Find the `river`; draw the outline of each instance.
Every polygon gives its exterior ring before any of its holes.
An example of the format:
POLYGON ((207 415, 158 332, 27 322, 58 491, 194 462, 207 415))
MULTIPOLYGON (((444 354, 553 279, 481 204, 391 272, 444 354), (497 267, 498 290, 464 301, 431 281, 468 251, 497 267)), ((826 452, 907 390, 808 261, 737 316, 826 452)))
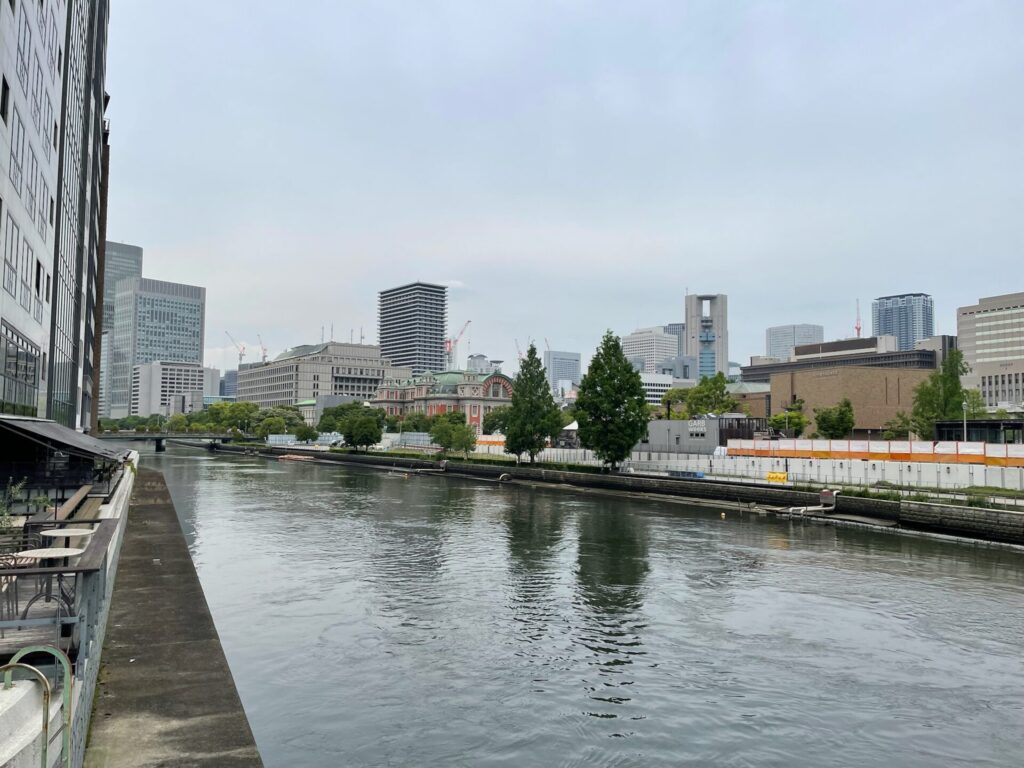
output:
POLYGON ((486 482, 226 456, 173 447, 167 454, 143 454, 143 462, 164 472, 254 734, 267 766, 902 766, 1019 766, 1024 756, 1024 553, 924 539, 765 519, 731 510, 554 489, 500 486, 486 482))

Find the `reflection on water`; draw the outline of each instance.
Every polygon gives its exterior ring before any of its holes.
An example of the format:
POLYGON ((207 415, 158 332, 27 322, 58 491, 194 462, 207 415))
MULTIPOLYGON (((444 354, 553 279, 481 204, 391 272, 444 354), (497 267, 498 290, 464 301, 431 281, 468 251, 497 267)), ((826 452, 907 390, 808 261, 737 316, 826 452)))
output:
POLYGON ((175 450, 143 460, 164 471, 260 749, 268 766, 366 766, 955 765, 1019 766, 1024 742, 1024 556, 1020 552, 768 520, 678 504, 294 463, 175 450))

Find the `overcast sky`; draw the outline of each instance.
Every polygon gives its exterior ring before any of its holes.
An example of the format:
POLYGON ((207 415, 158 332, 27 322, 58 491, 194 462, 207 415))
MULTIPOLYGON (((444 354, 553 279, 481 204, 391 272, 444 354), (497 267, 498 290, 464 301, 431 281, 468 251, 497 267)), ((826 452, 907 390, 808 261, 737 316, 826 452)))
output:
POLYGON ((514 338, 590 355, 606 327, 623 334, 638 327, 682 321, 684 292, 729 294, 731 360, 763 353, 766 326, 799 322, 823 323, 827 339, 853 335, 857 298, 868 335, 872 298, 921 290, 935 296, 937 332, 955 333, 955 307, 1024 288, 1024 1, 703 2, 464 0, 258 2, 254 0, 113 0, 108 58, 112 155, 108 237, 145 248, 144 275, 207 287, 206 362, 224 369, 237 363, 224 330, 255 348, 258 332, 274 355, 289 346, 319 341, 322 326, 376 342, 376 292, 416 279, 450 284, 449 331, 473 320, 460 349, 514 361, 514 338))

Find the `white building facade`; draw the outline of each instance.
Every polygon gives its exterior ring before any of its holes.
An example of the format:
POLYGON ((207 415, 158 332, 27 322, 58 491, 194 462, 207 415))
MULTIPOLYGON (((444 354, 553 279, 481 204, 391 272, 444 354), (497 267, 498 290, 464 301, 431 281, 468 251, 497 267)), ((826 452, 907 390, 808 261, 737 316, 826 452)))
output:
POLYGON ((766 330, 766 356, 784 361, 789 359, 797 346, 824 342, 824 326, 811 324, 794 324, 771 327, 766 330))
POLYGON ((292 405, 326 395, 350 396, 365 401, 373 399, 383 379, 404 379, 412 376, 411 367, 395 366, 382 357, 379 346, 333 342, 327 342, 319 345, 304 345, 285 351, 272 361, 247 365, 240 369, 237 376, 237 400, 257 403, 262 408, 284 405, 292 405))
POLYGON ((639 370, 643 373, 652 374, 657 372, 657 367, 663 360, 675 357, 678 352, 678 335, 667 333, 663 326, 655 326, 648 328, 642 328, 622 337, 621 342, 623 352, 627 359, 634 360, 642 359, 642 366, 639 370))
POLYGON ((1024 402, 1024 292, 980 299, 978 304, 959 308, 957 317, 958 345, 970 370, 963 378, 964 385, 979 390, 988 407, 1021 406, 1024 402))
POLYGON ((133 366, 130 406, 130 416, 169 415, 182 409, 175 405, 175 398, 196 394, 201 408, 204 396, 216 396, 219 389, 220 371, 215 368, 205 368, 196 364, 156 361, 133 366))

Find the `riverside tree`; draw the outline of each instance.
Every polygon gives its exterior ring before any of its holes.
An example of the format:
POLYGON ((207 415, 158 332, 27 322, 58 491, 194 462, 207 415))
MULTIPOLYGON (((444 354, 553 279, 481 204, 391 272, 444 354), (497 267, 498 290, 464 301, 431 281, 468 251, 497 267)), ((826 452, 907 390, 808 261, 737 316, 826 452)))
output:
POLYGON ((562 428, 562 419, 560 411, 553 399, 550 387, 534 344, 531 343, 515 379, 512 400, 505 423, 505 452, 518 456, 523 453, 529 454, 531 464, 535 463, 535 457, 546 447, 548 438, 556 436, 562 428))
POLYGON ((499 406, 485 414, 482 421, 482 430, 483 434, 488 435, 497 432, 504 432, 506 428, 510 406, 499 406))
MULTIPOLYGON (((666 410, 666 419, 673 419, 673 413, 672 409, 674 404, 686 404, 687 400, 687 390, 679 387, 674 387, 667 390, 662 397, 662 404, 666 410)), ((679 417, 685 416, 685 407, 679 417)))
POLYGON ((913 430, 921 439, 929 439, 933 436, 936 421, 945 420, 956 420, 963 417, 963 402, 968 402, 968 418, 977 418, 984 414, 984 405, 979 396, 969 400, 961 382, 961 377, 969 372, 969 367, 964 360, 961 350, 952 350, 945 357, 940 368, 932 372, 914 391, 914 402, 910 419, 913 430))
POLYGON ((686 391, 686 408, 691 418, 706 414, 719 414, 735 411, 738 404, 736 400, 729 395, 727 389, 728 380, 722 372, 718 372, 712 377, 704 377, 698 385, 686 391))
POLYGON ((855 420, 852 404, 848 398, 844 398, 835 407, 815 409, 815 422, 818 433, 825 439, 840 439, 848 437, 854 428, 855 420))
POLYGON ((575 410, 579 428, 578 434, 582 446, 591 450, 605 463, 614 468, 629 455, 632 449, 646 433, 648 418, 645 396, 639 373, 635 371, 623 353, 619 339, 609 330, 605 334, 580 385, 575 410))

